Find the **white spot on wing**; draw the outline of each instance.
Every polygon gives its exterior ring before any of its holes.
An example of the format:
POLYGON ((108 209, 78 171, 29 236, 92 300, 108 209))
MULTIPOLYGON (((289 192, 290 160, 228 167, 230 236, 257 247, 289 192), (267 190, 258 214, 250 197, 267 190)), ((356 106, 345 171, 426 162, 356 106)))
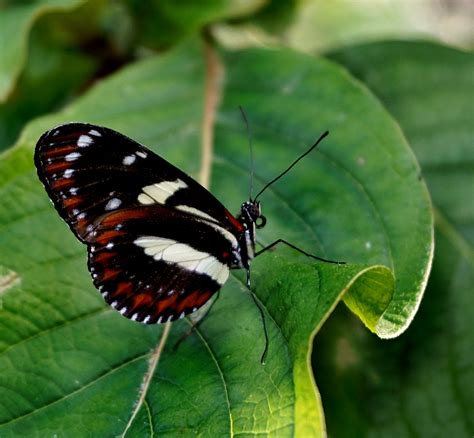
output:
POLYGON ((126 155, 122 161, 123 164, 128 166, 129 165, 133 164, 135 162, 136 158, 134 155, 126 155))
POLYGON ((93 135, 97 137, 101 137, 102 136, 97 130, 93 129, 88 132, 90 133, 88 134, 93 135))
POLYGON ((127 312, 127 307, 123 307, 119 312, 123 315, 127 312))
POLYGON ((78 188, 74 187, 72 188, 70 188, 69 191, 72 195, 76 195, 77 193, 78 188))
POLYGON ((148 205, 155 203, 155 202, 152 198, 147 195, 143 193, 142 193, 138 196, 138 200, 141 204, 148 205))
POLYGON ((68 162, 77 160, 81 155, 80 153, 76 152, 71 152, 65 156, 65 160, 68 161, 68 162))
POLYGON ((148 323, 151 318, 151 316, 149 315, 145 317, 143 321, 145 324, 148 323))
POLYGON ((74 172, 74 169, 66 169, 63 174, 64 178, 70 178, 74 172))
POLYGON ((93 143, 93 138, 87 135, 81 135, 78 140, 77 142, 77 146, 80 147, 86 147, 93 143))
POLYGON ((136 321, 138 317, 138 313, 134 313, 132 317, 131 318, 132 321, 136 321))
POLYGON ((108 211, 113 210, 117 208, 121 205, 122 201, 120 199, 116 198, 113 198, 109 200, 105 207, 105 210, 108 211))
POLYGON ((228 266, 222 263, 210 254, 196 250, 188 245, 169 239, 152 236, 144 236, 133 241, 137 246, 144 248, 144 252, 156 260, 162 260, 169 263, 174 263, 183 268, 189 271, 207 275, 221 285, 223 285, 227 279, 229 274, 229 270, 228 266))
POLYGON ((114 243, 110 242, 106 245, 106 249, 112 249, 114 247, 114 243))
POLYGON ((161 204, 165 204, 166 200, 174 194, 180 189, 188 187, 186 183, 179 179, 173 181, 164 181, 160 183, 155 184, 143 187, 142 190, 143 193, 138 196, 138 201, 143 204, 157 203, 161 204))
POLYGON ((136 151, 136 155, 142 158, 146 158, 147 157, 147 153, 145 152, 140 151, 136 151))

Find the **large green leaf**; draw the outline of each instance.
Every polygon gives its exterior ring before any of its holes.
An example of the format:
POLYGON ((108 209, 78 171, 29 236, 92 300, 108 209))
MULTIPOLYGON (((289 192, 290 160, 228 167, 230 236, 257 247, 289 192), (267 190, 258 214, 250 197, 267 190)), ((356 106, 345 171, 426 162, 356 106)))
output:
POLYGON ((433 267, 424 302, 413 325, 404 336, 390 344, 384 344, 358 330, 354 321, 341 313, 322 330, 317 343, 316 371, 327 410, 329 432, 338 437, 367 436, 469 436, 474 429, 472 410, 474 403, 474 364, 472 319, 474 272, 474 206, 472 195, 474 184, 474 152, 472 145, 474 130, 472 123, 474 82, 473 76, 474 58, 472 54, 429 43, 390 42, 353 47, 330 55, 344 64, 376 93, 400 122, 422 165, 422 172, 430 188, 436 213, 436 250, 433 267))
POLYGON ((262 195, 263 209, 270 223, 258 236, 264 244, 280 236, 316 254, 349 262, 346 266, 315 263, 289 249, 280 248, 254 260, 251 284, 265 308, 271 344, 265 367, 258 362, 263 348, 263 333, 258 311, 244 287, 241 272, 231 277, 208 318, 175 352, 171 346, 188 327, 187 320, 174 324, 164 349, 154 349, 162 335, 162 326, 151 327, 131 322, 106 306, 92 286, 85 264, 85 248, 78 243, 56 215, 36 177, 32 161, 33 144, 43 131, 63 121, 80 120, 110 126, 144 143, 195 177, 200 170, 205 68, 201 47, 185 46, 168 54, 139 62, 102 82, 65 111, 33 122, 24 131, 17 146, 2 155, 0 162, 0 238, 2 277, 0 384, 6 393, 0 405, 0 436, 43 434, 83 435, 90 431, 99 436, 197 435, 210 436, 233 435, 324 436, 324 419, 309 365, 312 338, 343 294, 350 288, 349 304, 372 330, 383 336, 393 336, 405 328, 417 309, 431 260, 431 214, 429 202, 416 162, 396 125, 378 102, 340 68, 326 61, 286 51, 257 50, 221 55, 225 73, 215 130, 211 189, 234 211, 247 196, 248 162, 245 130, 236 105, 245 106, 254 132, 256 188, 282 170, 326 128, 332 133, 318 151, 307 157, 296 169, 262 195), (158 366, 148 382, 149 362, 159 358, 158 366))
MULTIPOLYGON (((226 58, 226 65, 239 66, 229 70, 228 84, 217 130, 217 144, 228 144, 225 153, 228 161, 239 159, 240 168, 232 171, 237 175, 247 173, 247 157, 241 153, 242 143, 236 133, 242 131, 241 122, 234 109, 240 104, 249 109, 257 148, 261 147, 265 152, 256 152, 257 180, 267 181, 288 163, 290 156, 302 151, 314 141, 315 130, 329 129, 331 136, 319 151, 298 168, 298 177, 271 190, 265 197, 266 209, 276 218, 272 224, 273 236, 287 235, 305 245, 310 241, 322 254, 353 263, 383 264, 395 272, 397 293, 388 297, 367 285, 365 294, 360 294, 355 286, 346 302, 363 320, 368 327, 382 337, 395 337, 408 325, 420 301, 432 254, 431 221, 428 198, 424 184, 419 178, 419 169, 400 132, 385 115, 379 104, 338 69, 321 61, 316 64, 312 58, 302 58, 290 52, 283 52, 277 59, 263 57, 258 50, 226 58), (320 75, 334 75, 335 79, 323 84, 320 75), (414 208, 408 221, 403 206, 414 208), (341 82, 353 84, 348 90, 341 92, 341 82), (277 153, 277 144, 283 144, 285 153, 277 153), (366 96, 362 101, 353 97, 362 93, 366 96), (296 74, 293 66, 298 63, 300 67, 296 74)), ((216 190, 223 195, 238 188, 220 183, 216 190)), ((245 187, 240 187, 238 200, 246 196, 245 187)))

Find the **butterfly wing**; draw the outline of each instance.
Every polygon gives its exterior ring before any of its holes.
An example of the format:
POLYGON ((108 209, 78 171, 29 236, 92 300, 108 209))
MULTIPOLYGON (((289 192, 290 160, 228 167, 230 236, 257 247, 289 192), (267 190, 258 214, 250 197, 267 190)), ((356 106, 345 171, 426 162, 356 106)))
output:
POLYGON ((110 129, 87 124, 71 123, 56 128, 44 134, 38 142, 35 152, 35 162, 38 174, 57 210, 78 238, 88 245, 89 255, 88 265, 95 285, 110 305, 131 319, 148 323, 171 321, 197 310, 222 286, 227 278, 232 259, 239 246, 237 238, 243 227, 222 205, 215 197, 190 177, 163 159, 136 142, 110 129))
POLYGON ((101 217, 111 211, 122 208, 158 204, 180 209, 191 214, 196 213, 220 224, 232 232, 242 232, 242 226, 211 193, 186 174, 137 142, 111 129, 83 123, 69 123, 55 128, 45 133, 38 141, 35 152, 35 163, 39 177, 59 213, 68 224, 76 236, 83 242, 89 242, 88 236, 92 228, 101 217))
POLYGON ((150 323, 172 321, 193 312, 203 305, 228 279, 232 244, 225 235, 206 223, 181 212, 162 206, 154 205, 142 207, 117 210, 107 215, 93 232, 93 243, 89 248, 89 267, 95 286, 99 289, 107 303, 124 315, 134 320, 150 323))

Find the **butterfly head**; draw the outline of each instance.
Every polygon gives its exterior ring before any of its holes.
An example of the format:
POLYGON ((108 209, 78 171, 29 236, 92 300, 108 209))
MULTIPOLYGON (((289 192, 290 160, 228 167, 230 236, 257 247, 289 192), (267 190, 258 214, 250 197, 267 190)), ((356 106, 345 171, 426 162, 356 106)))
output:
POLYGON ((240 216, 249 229, 249 226, 255 224, 255 228, 263 228, 266 223, 266 218, 262 215, 261 210, 261 206, 259 201, 255 201, 250 200, 245 202, 241 205, 241 212, 240 216))

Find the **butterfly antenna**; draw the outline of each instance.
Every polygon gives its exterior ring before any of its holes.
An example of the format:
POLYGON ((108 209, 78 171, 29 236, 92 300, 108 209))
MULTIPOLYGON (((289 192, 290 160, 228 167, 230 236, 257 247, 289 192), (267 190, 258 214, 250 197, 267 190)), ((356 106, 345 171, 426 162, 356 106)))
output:
POLYGON ((239 109, 240 111, 246 127, 247 134, 249 146, 250 158, 250 168, 249 191, 249 200, 252 200, 253 185, 254 173, 253 147, 252 141, 252 137, 247 117, 245 112, 243 108, 239 105, 239 109))
POLYGON ((257 199, 267 188, 278 180, 291 170, 299 161, 307 155, 318 146, 318 145, 329 133, 329 131, 327 131, 322 134, 314 144, 305 152, 300 156, 284 171, 277 176, 263 187, 257 195, 256 195, 254 200, 258 200, 257 199))

